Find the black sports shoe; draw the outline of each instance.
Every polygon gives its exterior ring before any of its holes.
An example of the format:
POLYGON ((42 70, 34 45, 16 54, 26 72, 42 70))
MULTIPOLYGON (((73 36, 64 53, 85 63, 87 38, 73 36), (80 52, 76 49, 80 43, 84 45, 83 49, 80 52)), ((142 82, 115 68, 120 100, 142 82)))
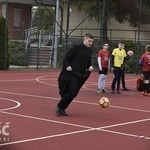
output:
POLYGON ((113 94, 115 94, 115 91, 113 90, 110 92, 113 94))
POLYGON ((57 105, 56 110, 56 114, 57 116, 61 116, 62 115, 61 110, 57 105))
POLYGON ((121 94, 122 93, 118 90, 117 89, 117 94, 121 94))
POLYGON ((68 116, 68 114, 64 111, 66 110, 61 110, 61 114, 64 116, 68 116))
POLYGON ((130 91, 129 90, 129 89, 125 87, 123 87, 122 90, 130 91))
POLYGON ((56 115, 58 116, 62 116, 60 115, 64 116, 68 116, 68 114, 64 111, 66 110, 63 110, 57 106, 56 109, 56 115))

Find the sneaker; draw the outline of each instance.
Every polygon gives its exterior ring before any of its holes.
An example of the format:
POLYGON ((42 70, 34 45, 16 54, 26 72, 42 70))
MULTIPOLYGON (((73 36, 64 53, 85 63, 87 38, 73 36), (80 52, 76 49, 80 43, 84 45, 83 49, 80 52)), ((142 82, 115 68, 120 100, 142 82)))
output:
POLYGON ((65 110, 61 110, 61 114, 64 116, 68 116, 68 115, 65 110))
POLYGON ((123 87, 122 90, 130 91, 129 90, 129 89, 125 87, 123 87))
POLYGON ((61 115, 61 110, 57 105, 56 110, 57 111, 55 111, 57 116, 61 116, 62 114, 61 115))
POLYGON ((115 91, 113 90, 110 92, 113 94, 115 94, 115 91))
POLYGON ((117 94, 121 94, 121 93, 118 89, 117 94))
POLYGON ((106 93, 106 90, 102 89, 102 93, 106 93))
POLYGON ((102 91, 103 90, 99 89, 98 88, 97 93, 102 93, 102 91))
POLYGON ((150 96, 150 93, 146 93, 143 95, 147 96, 150 96))
POLYGON ((57 111, 55 111, 57 116, 62 116, 60 115, 64 116, 68 116, 68 114, 64 111, 66 110, 60 109, 57 105, 56 110, 57 111))

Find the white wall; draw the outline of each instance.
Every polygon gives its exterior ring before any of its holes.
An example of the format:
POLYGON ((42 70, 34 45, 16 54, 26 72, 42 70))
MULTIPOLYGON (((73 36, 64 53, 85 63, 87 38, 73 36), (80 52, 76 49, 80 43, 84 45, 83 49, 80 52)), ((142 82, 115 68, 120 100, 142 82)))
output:
MULTIPOLYGON (((70 30, 75 29, 78 25, 78 27, 71 35, 75 36, 79 35, 78 36, 82 34, 83 35, 88 32, 92 33, 95 36, 100 36, 100 30, 99 32, 100 26, 94 19, 92 20, 86 19, 80 26, 79 24, 88 16, 84 12, 78 11, 76 7, 75 9, 75 6, 70 6, 71 10, 70 14, 69 27, 70 30), (88 30, 83 30, 81 33, 81 28, 87 29, 88 30)), ((112 36, 113 39, 128 39, 137 40, 138 36, 138 28, 131 27, 129 22, 125 22, 121 24, 114 19, 111 19, 108 24, 108 37, 112 36), (121 30, 123 31, 118 31, 121 30)), ((141 30, 145 30, 140 32, 140 39, 143 40, 150 40, 150 25, 141 25, 141 30)), ((67 5, 64 5, 63 10, 64 8, 63 19, 63 29, 66 30, 67 14, 67 5)))

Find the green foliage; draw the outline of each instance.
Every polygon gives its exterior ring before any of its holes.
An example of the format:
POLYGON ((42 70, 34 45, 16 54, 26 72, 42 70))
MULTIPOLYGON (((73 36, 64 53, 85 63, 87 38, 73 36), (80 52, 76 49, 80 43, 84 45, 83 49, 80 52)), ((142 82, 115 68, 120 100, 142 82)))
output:
POLYGON ((66 52, 65 49, 65 47, 59 47, 57 53, 57 66, 60 70, 62 67, 63 58, 66 52))
POLYGON ((95 19, 97 22, 97 23, 101 24, 101 30, 103 28, 103 33, 102 37, 99 38, 103 39, 103 41, 108 39, 107 32, 107 25, 110 19, 113 18, 120 23, 125 23, 123 22, 128 21, 132 27, 138 27, 139 25, 139 18, 140 20, 140 24, 146 24, 150 23, 150 1, 148 0, 104 0, 72 0, 71 3, 72 4, 76 6, 78 10, 83 11, 89 16, 89 20, 95 19), (142 2, 142 4, 140 8, 140 6, 140 2, 142 2), (102 27, 102 20, 103 18, 103 25, 102 27), (104 12, 104 16, 103 14, 104 12))
MULTIPOLYGON (((95 18, 98 23, 100 23, 102 19, 102 11, 104 10, 105 15, 104 16, 104 21, 107 20, 107 21, 113 17, 114 18, 120 23, 124 23, 124 21, 129 21, 131 25, 131 26, 135 27, 139 25, 139 20, 140 4, 140 0, 105 0, 105 9, 103 8, 103 4, 104 0, 91 0, 93 1, 83 0, 72 0, 71 2, 78 7, 79 10, 83 10, 84 7, 81 6, 86 5, 87 7, 87 3, 86 2, 88 1, 89 6, 85 9, 86 14, 90 14, 90 19, 95 18), (93 11, 94 9, 94 13, 93 11)), ((150 11, 150 1, 148 0, 142 0, 141 10, 141 23, 150 23, 150 15, 148 15, 150 11)))
MULTIPOLYGON (((125 40, 125 48, 126 52, 130 50, 132 50, 134 53, 133 57, 127 57, 126 64, 126 73, 137 73, 137 74, 141 73, 141 69, 138 63, 142 54, 144 53, 144 48, 141 44, 138 51, 137 47, 138 47, 137 43, 131 40, 125 40)), ((92 48, 93 50, 92 60, 92 64, 94 68, 95 71, 98 71, 98 66, 97 59, 99 50, 101 49, 99 44, 98 40, 94 40, 94 44, 92 48)), ((58 48, 58 52, 57 65, 59 69, 60 67, 61 69, 62 65, 63 58, 66 52, 66 50, 65 46, 63 47, 58 48)), ((111 54, 114 48, 118 47, 118 41, 111 41, 109 44, 109 50, 110 54, 111 54)), ((77 44, 81 42, 81 40, 77 42, 77 40, 72 40, 73 44, 77 44)))
POLYGON ((5 21, 4 17, 0 16, 0 70, 7 70, 9 67, 9 58, 8 43, 8 35, 5 34, 6 27, 5 24, 6 21, 5 21), (4 40, 6 39, 7 41, 4 40))
POLYGON ((54 11, 52 7, 48 7, 44 8, 46 7, 41 7, 39 10, 38 7, 35 11, 35 13, 32 21, 33 27, 36 26, 38 26, 40 22, 40 29, 44 29, 42 30, 49 29, 53 29, 54 27, 54 17, 55 19, 54 11))
POLYGON ((16 42, 11 41, 9 44, 10 58, 10 64, 13 65, 24 66, 28 65, 26 64, 25 49, 24 50, 25 46, 25 43, 24 42, 20 42, 14 41, 16 42))

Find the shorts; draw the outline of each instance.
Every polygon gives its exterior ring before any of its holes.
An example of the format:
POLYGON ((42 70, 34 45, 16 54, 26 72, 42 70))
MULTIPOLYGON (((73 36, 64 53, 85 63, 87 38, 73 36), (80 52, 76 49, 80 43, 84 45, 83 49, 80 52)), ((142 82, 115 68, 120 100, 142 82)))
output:
POLYGON ((99 74, 102 74, 107 75, 108 69, 109 68, 102 68, 102 71, 99 71, 99 74))

